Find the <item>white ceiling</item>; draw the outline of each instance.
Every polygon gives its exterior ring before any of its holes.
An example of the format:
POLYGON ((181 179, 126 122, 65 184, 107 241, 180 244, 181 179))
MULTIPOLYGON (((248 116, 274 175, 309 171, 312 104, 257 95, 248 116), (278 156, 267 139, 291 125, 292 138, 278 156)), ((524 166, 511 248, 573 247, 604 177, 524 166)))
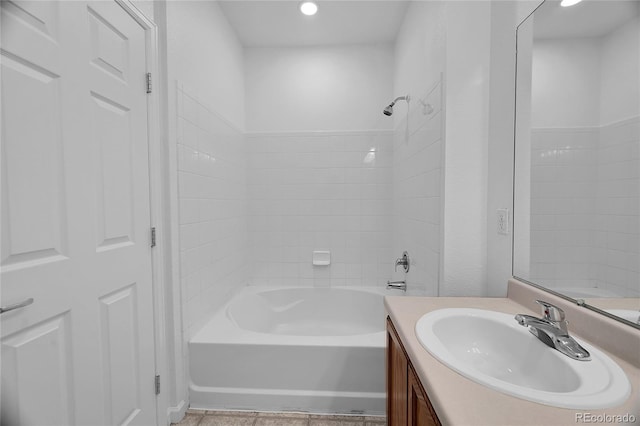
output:
POLYGON ((640 2, 636 0, 585 0, 571 7, 561 7, 558 0, 552 0, 547 2, 535 11, 534 32, 534 38, 539 39, 589 37, 602 37, 640 14, 640 2))
POLYGON ((406 11, 408 1, 400 0, 349 1, 345 0, 317 0, 318 8, 317 14, 311 17, 301 14, 299 10, 300 1, 295 0, 277 1, 262 0, 258 1, 235 0, 219 2, 224 13, 245 47, 285 47, 323 45, 377 43, 390 43, 395 41, 406 11))

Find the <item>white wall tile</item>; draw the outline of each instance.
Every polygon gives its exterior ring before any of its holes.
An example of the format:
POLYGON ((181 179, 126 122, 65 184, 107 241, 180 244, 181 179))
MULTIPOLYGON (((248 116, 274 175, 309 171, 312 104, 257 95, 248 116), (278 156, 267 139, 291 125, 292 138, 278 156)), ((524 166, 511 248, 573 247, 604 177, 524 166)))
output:
POLYGON ((535 245, 531 251, 532 270, 538 278, 547 280, 549 285, 598 286, 625 296, 638 293, 639 283, 637 274, 639 233, 640 187, 638 177, 640 166, 637 153, 640 145, 640 118, 634 118, 596 128, 579 128, 537 129, 532 136, 532 156, 537 158, 532 167, 531 238, 535 245))
POLYGON ((369 268, 365 278, 361 262, 371 242, 365 235, 376 232, 388 233, 385 241, 376 241, 368 257, 374 262, 378 261, 378 246, 391 248, 392 157, 392 134, 388 131, 366 131, 362 132, 274 134, 252 134, 247 137, 247 162, 248 223, 251 258, 256 267, 252 268, 250 282, 256 284, 269 280, 273 283, 293 282, 298 279, 300 285, 349 285, 353 284, 384 285, 389 274, 381 275, 377 268, 369 268), (311 266, 312 250, 331 250, 333 263, 325 268, 311 266), (370 154, 375 147, 375 159, 370 154))
POLYGON ((190 94, 183 88, 178 88, 178 119, 179 126, 178 143, 179 205, 181 268, 180 272, 186 304, 184 310, 183 326, 187 336, 191 336, 226 299, 238 287, 246 284, 248 276, 245 265, 239 261, 245 255, 247 238, 246 221, 246 176, 244 139, 242 133, 216 114, 195 96, 190 94))
POLYGON ((385 197, 392 197, 393 242, 391 262, 402 255, 402 251, 408 251, 411 261, 410 271, 406 274, 399 267, 399 272, 394 272, 393 263, 383 264, 388 276, 395 280, 406 279, 409 294, 437 296, 439 291, 441 238, 440 231, 442 204, 442 187, 440 179, 443 165, 442 149, 443 145, 442 124, 442 117, 440 109, 440 83, 422 97, 423 101, 437 107, 433 113, 425 116, 417 102, 409 113, 410 135, 408 141, 405 137, 406 124, 404 120, 399 124, 394 135, 393 151, 393 188, 383 188, 385 197))

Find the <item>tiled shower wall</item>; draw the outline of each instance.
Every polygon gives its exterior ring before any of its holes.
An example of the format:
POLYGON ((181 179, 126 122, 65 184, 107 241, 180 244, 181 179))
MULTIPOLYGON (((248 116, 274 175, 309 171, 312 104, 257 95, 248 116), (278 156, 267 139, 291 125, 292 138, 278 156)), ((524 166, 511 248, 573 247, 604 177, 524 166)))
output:
POLYGON ((597 171, 598 175, 596 191, 595 230, 593 256, 593 262, 596 266, 594 278, 599 286, 626 297, 640 297, 640 153, 640 116, 601 127, 599 142, 597 149, 597 171))
POLYGON ((640 215, 640 183, 639 175, 640 119, 636 117, 600 127, 578 128, 534 129, 532 133, 531 206, 531 279, 545 285, 565 287, 597 287, 607 290, 613 295, 638 297, 639 293, 640 273, 640 215))
POLYGON ((189 336, 242 285, 343 286, 385 286, 388 279, 405 279, 403 272, 393 273, 393 262, 406 249, 410 254, 413 268, 406 277, 411 294, 437 295, 440 264, 442 134, 441 87, 439 83, 421 99, 428 107, 415 103, 408 118, 397 130, 323 131, 243 134, 185 88, 178 87, 178 137, 181 275, 184 301, 184 326, 189 336), (331 251, 331 265, 314 267, 312 259, 313 250, 331 251))
POLYGON ((412 99, 409 116, 403 120, 395 131, 393 147, 394 161, 393 166, 394 250, 393 254, 398 257, 406 250, 409 254, 411 267, 406 276, 402 268, 394 275, 394 279, 407 279, 407 294, 433 296, 438 296, 441 244, 442 175, 443 137, 443 119, 441 107, 442 87, 440 81, 421 99, 412 99))
POLYGON ((598 126, 588 128, 557 128, 533 129, 531 140, 531 250, 530 277, 536 282, 552 287, 594 287, 591 269, 591 248, 593 244, 593 235, 595 200, 594 186, 597 178, 596 167, 596 149, 598 144, 599 130, 598 126))
POLYGON ((391 250, 392 180, 392 131, 371 131, 327 132, 323 131, 294 133, 254 133, 247 135, 248 181, 248 211, 249 243, 251 259, 250 285, 285 285, 318 286, 360 285, 381 286, 390 278, 391 263, 395 258, 391 250), (331 264, 327 266, 312 266, 312 253, 315 249, 331 251, 331 264))
POLYGON ((180 273, 184 310, 183 325, 187 339, 207 320, 209 316, 227 300, 233 291, 247 282, 246 261, 247 234, 246 227, 246 174, 245 145, 243 133, 210 108, 190 91, 179 84, 177 91, 178 106, 177 111, 177 138, 180 254, 181 258, 180 273))

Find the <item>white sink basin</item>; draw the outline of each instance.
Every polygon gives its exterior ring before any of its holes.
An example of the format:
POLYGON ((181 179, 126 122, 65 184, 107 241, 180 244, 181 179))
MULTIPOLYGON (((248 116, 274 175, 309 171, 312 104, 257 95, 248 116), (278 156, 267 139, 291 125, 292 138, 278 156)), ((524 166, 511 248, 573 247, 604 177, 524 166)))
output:
POLYGON ((563 408, 584 409, 608 408, 621 404, 629 397, 631 389, 629 381, 620 367, 604 353, 582 341, 578 342, 591 353, 591 361, 574 360, 541 342, 524 327, 515 322, 513 315, 484 310, 464 308, 452 308, 433 311, 423 316, 416 324, 416 335, 422 346, 441 362, 469 379, 495 390, 530 401, 563 408))

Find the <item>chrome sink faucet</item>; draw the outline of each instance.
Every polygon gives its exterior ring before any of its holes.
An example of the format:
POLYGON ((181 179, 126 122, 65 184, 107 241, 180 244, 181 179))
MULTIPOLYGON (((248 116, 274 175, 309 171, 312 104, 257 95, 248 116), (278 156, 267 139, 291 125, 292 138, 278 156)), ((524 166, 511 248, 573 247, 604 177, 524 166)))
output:
POLYGON ((558 307, 550 303, 540 300, 535 301, 542 306, 543 318, 537 318, 529 315, 519 314, 515 316, 515 320, 521 325, 527 327, 531 333, 544 343, 566 355, 573 359, 584 361, 590 360, 590 353, 569 335, 567 328, 564 311, 558 307))

